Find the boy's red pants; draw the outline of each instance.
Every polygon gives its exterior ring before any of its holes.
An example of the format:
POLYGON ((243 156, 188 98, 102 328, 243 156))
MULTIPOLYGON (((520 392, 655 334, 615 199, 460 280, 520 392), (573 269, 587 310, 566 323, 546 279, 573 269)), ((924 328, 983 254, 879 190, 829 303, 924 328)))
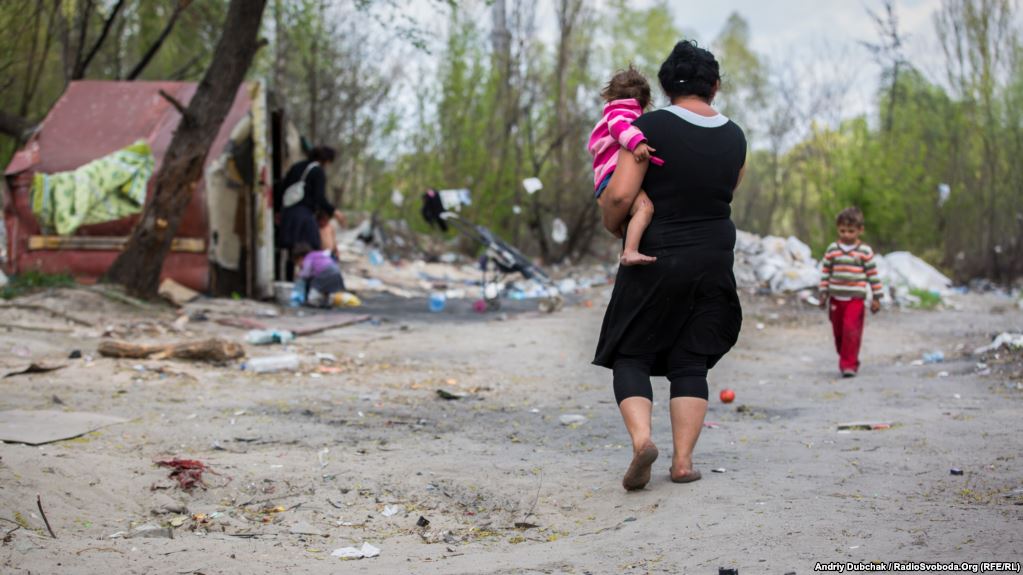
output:
POLYGON ((830 320, 833 327, 836 349, 839 355, 839 370, 844 371, 858 371, 860 363, 858 358, 863 334, 865 314, 865 302, 861 299, 854 299, 843 301, 830 299, 830 320))

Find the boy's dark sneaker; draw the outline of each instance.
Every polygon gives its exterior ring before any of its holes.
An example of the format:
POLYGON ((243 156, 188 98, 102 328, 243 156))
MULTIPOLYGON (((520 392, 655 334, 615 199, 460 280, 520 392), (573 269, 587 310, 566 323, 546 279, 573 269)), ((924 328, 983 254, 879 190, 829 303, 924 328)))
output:
POLYGON ((842 373, 842 377, 845 378, 851 378, 856 377, 857 374, 856 371, 850 370, 843 370, 842 373))

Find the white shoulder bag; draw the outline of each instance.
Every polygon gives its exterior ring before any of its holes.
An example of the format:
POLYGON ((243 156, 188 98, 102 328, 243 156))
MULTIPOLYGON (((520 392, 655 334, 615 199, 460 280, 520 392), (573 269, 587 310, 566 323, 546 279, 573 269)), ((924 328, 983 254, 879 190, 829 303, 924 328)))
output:
POLYGON ((305 169, 300 180, 287 187, 282 198, 282 203, 284 208, 290 207, 302 201, 305 193, 305 181, 306 177, 312 168, 319 165, 318 162, 310 162, 305 169))

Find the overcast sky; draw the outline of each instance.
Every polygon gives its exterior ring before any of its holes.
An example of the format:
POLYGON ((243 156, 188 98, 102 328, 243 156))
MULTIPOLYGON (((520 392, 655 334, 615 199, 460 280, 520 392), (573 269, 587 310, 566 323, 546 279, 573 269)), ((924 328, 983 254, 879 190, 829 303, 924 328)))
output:
MULTIPOLYGON (((882 0, 719 0, 715 2, 691 0, 668 0, 677 26, 707 45, 716 37, 731 13, 738 12, 749 22, 753 47, 771 63, 783 63, 789 59, 806 60, 803 64, 820 63, 828 72, 854 79, 841 113, 845 117, 868 111, 876 91, 880 70, 859 42, 877 40, 877 34, 867 9, 883 10, 882 0)), ((941 52, 934 30, 933 17, 942 0, 896 0, 901 29, 907 40, 906 55, 933 80, 941 81, 941 52)), ((442 49, 446 17, 439 0, 412 0, 410 15, 425 29, 438 30, 438 34, 430 35, 434 55, 442 49)), ((539 32, 545 41, 553 42, 556 31, 554 0, 538 0, 537 16, 539 32)), ((635 7, 649 7, 653 0, 632 0, 635 7)), ((489 15, 481 11, 481 22, 489 26, 489 15)), ((513 0, 507 0, 510 10, 515 4, 513 0)), ((429 62, 426 67, 431 69, 436 62, 429 62)), ((482 6, 469 0, 468 5, 482 6)), ((589 0, 599 4, 603 0, 589 0)))
MULTIPOLYGON (((876 28, 868 13, 868 8, 880 13, 883 7, 881 0, 735 0, 712 3, 689 0, 671 0, 669 4, 674 12, 676 23, 684 30, 694 32, 699 39, 708 42, 716 36, 731 13, 738 12, 750 23, 752 46, 772 63, 794 58, 811 60, 824 58, 828 62, 838 61, 845 68, 834 72, 856 76, 846 104, 848 115, 867 111, 877 86, 880 70, 859 42, 877 40, 876 28)), ((934 27, 933 16, 941 4, 941 0, 897 0, 896 6, 900 27, 907 40, 906 53, 908 58, 934 80, 940 80, 942 58, 934 27)))

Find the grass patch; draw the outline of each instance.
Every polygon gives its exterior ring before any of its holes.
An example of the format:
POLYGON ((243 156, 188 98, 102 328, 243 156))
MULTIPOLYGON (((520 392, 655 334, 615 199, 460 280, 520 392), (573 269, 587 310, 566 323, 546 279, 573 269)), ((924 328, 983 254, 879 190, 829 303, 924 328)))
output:
POLYGON ((933 310, 942 304, 942 297, 938 294, 927 290, 917 289, 911 289, 910 294, 921 300, 911 307, 927 310, 933 310))
POLYGON ((72 287, 76 285, 74 278, 69 274, 49 274, 37 271, 27 271, 11 277, 7 285, 0 289, 0 299, 8 300, 34 292, 46 289, 72 287))

